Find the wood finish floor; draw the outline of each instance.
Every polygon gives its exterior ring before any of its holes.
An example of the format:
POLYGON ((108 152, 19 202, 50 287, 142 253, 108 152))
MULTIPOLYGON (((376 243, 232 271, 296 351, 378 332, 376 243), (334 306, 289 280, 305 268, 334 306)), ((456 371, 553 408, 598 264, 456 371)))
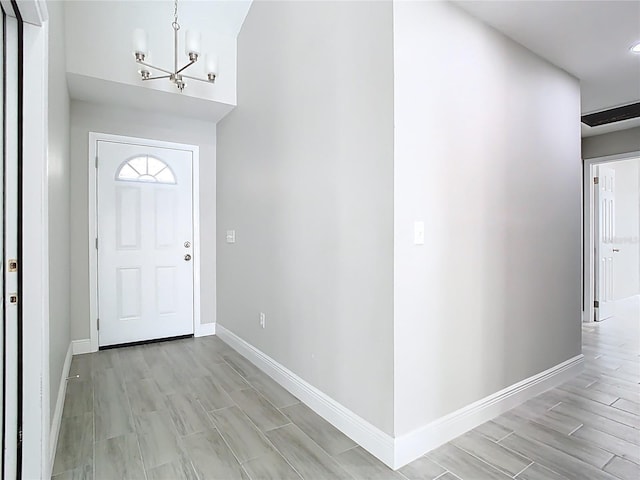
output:
POLYGON ((640 313, 638 307, 627 306, 616 318, 583 327, 583 352, 587 360, 584 373, 435 450, 394 473, 304 405, 215 336, 112 350, 74 357, 70 373, 80 377, 69 380, 53 474, 55 480, 80 479, 200 479, 294 479, 505 480, 511 478, 523 480, 640 480, 640 313))

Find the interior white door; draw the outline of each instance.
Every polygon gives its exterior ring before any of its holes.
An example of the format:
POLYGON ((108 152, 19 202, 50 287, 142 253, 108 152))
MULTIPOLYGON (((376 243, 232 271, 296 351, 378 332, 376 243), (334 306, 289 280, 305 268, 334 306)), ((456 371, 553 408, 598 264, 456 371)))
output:
POLYGON ((598 165, 596 174, 598 181, 594 188, 595 196, 594 202, 595 210, 594 214, 595 252, 594 292, 597 306, 595 310, 596 321, 601 321, 614 315, 614 263, 615 221, 615 171, 603 165, 598 165))
POLYGON ((97 147, 97 183, 98 213, 97 217, 99 345, 104 346, 193 334, 193 284, 192 151, 187 151, 99 140, 97 147))

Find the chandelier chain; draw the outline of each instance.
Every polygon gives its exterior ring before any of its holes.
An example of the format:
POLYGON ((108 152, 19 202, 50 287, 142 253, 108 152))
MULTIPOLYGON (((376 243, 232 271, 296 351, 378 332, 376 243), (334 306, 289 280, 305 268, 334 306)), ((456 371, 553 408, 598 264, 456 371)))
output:
POLYGON ((180 29, 180 26, 178 22, 178 0, 175 0, 174 3, 174 21, 172 24, 172 26, 176 31, 180 29))

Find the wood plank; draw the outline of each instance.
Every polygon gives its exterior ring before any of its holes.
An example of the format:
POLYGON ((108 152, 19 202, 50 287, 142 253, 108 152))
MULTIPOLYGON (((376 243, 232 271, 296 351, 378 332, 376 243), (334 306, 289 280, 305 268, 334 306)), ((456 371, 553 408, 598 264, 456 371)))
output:
POLYGON ((525 456, 546 467, 555 472, 559 473, 570 480, 616 480, 615 477, 597 468, 559 450, 536 441, 522 437, 515 433, 500 441, 500 444, 525 456))
POLYGON ((503 473, 495 468, 451 444, 446 444, 427 454, 427 457, 461 478, 481 478, 484 480, 506 480, 512 477, 503 473))

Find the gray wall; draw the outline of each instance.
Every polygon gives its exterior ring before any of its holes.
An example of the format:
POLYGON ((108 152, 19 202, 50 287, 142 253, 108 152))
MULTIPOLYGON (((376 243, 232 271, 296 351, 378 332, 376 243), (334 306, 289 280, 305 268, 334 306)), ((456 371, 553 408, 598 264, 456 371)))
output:
POLYGON ((586 159, 632 152, 640 152, 640 127, 594 136, 582 138, 582 158, 586 159))
POLYGON ((395 299, 395 434, 399 436, 571 358, 581 353, 581 266, 580 249, 581 241, 580 97, 578 81, 447 2, 394 2, 395 122, 395 299), (413 221, 425 221, 426 239, 423 246, 413 244, 413 221))
POLYGON ((69 199, 70 182, 69 115, 70 104, 65 73, 64 16, 62 2, 47 2, 50 20, 49 24, 48 121, 48 150, 49 256, 49 332, 50 404, 52 421, 58 395, 64 362, 70 343, 70 267, 69 230, 70 226, 69 199))
POLYGON ((74 253, 71 259, 71 299, 72 339, 88 339, 90 335, 89 328, 89 289, 88 188, 88 132, 106 133, 197 145, 200 149, 200 217, 201 267, 201 324, 215 322, 216 306, 215 294, 216 270, 215 260, 216 214, 216 127, 213 123, 168 115, 107 106, 72 100, 71 105, 71 159, 72 163, 71 180, 71 249, 74 253))
POLYGON ((218 124, 218 322, 363 418, 390 434, 393 429, 393 70, 392 6, 390 2, 253 2, 238 39, 238 107, 218 124), (236 244, 225 244, 225 230, 236 229, 236 244), (259 312, 266 312, 266 329, 259 328, 259 312))

